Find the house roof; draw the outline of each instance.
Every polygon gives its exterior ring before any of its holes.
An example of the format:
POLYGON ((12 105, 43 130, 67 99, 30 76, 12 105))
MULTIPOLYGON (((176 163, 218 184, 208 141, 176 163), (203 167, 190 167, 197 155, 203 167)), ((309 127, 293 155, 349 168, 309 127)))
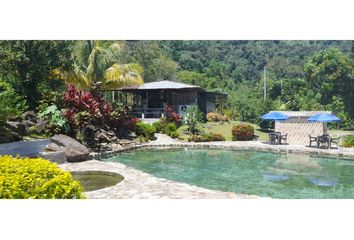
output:
MULTIPOLYGON (((323 113, 327 113, 331 114, 331 111, 277 111, 275 112, 280 112, 289 116, 290 117, 302 117, 307 118, 312 116, 316 114, 323 113)), ((276 111, 271 111, 274 112, 276 111)))
POLYGON ((158 81, 156 82, 144 83, 143 85, 137 86, 131 86, 122 88, 119 90, 150 90, 169 89, 202 89, 198 86, 196 86, 182 83, 166 80, 162 81, 158 81))

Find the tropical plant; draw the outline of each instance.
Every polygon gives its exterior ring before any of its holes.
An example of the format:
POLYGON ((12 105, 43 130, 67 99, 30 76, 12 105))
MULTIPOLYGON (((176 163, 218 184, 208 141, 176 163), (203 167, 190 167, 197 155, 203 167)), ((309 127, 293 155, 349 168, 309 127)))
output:
POLYGON ((0 199, 80 199, 85 198, 82 187, 78 181, 74 181, 71 174, 62 170, 55 164, 41 158, 14 158, 6 155, 4 156, 0 156, 0 199))
POLYGON ((347 135, 349 136, 345 136, 343 140, 342 146, 344 147, 353 148, 354 146, 354 136, 352 135, 347 135))
POLYGON ((82 89, 89 89, 97 94, 99 90, 106 90, 115 89, 130 85, 138 85, 143 84, 143 80, 141 76, 143 72, 142 68, 139 64, 133 63, 122 63, 123 59, 124 42, 100 41, 89 41, 81 41, 77 42, 74 54, 76 60, 72 71, 68 72, 67 75, 66 82, 75 84, 78 87, 82 89))
POLYGON ((163 122, 170 123, 176 123, 174 124, 178 125, 180 124, 182 119, 180 115, 174 111, 172 107, 170 106, 166 106, 164 109, 164 115, 165 115, 162 119, 163 122))
POLYGON ((136 135, 142 137, 144 141, 146 141, 150 140, 154 138, 154 134, 156 133, 156 130, 154 126, 141 122, 137 122, 135 131, 136 135))
POLYGON ((197 105, 194 105, 188 108, 184 117, 183 123, 186 125, 187 125, 187 131, 192 134, 196 134, 200 132, 200 124, 204 119, 203 113, 200 111, 197 105))
POLYGON ((56 105, 50 105, 52 106, 48 106, 44 111, 39 113, 38 116, 38 117, 49 120, 52 130, 52 132, 57 133, 63 131, 67 132, 69 129, 68 121, 66 119, 56 105))

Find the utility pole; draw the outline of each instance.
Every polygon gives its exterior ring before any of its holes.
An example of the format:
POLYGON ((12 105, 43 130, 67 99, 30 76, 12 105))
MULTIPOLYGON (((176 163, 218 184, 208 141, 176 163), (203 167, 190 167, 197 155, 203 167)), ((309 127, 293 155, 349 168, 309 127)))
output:
POLYGON ((263 88, 264 96, 264 101, 266 101, 267 88, 266 77, 266 66, 264 66, 264 90, 263 88))

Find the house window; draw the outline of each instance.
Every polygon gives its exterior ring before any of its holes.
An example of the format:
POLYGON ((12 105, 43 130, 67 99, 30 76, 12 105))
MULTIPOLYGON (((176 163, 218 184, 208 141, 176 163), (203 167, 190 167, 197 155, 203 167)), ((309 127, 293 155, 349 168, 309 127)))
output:
POLYGON ((196 93, 194 92, 184 92, 179 94, 179 105, 189 105, 196 104, 196 93))

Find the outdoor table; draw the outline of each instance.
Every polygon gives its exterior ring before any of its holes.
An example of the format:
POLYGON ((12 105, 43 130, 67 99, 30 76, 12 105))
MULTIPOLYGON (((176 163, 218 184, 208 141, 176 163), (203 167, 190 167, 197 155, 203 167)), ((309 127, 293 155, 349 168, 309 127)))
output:
POLYGON ((269 133, 269 142, 272 144, 279 144, 277 145, 281 144, 281 132, 273 132, 269 133), (272 140, 275 139, 275 142, 272 140), (275 137, 272 137, 273 136, 275 137))
POLYGON ((327 143, 327 149, 330 149, 331 147, 331 139, 330 135, 326 134, 322 135, 317 137, 317 147, 320 148, 320 144, 322 143, 323 144, 327 143))

